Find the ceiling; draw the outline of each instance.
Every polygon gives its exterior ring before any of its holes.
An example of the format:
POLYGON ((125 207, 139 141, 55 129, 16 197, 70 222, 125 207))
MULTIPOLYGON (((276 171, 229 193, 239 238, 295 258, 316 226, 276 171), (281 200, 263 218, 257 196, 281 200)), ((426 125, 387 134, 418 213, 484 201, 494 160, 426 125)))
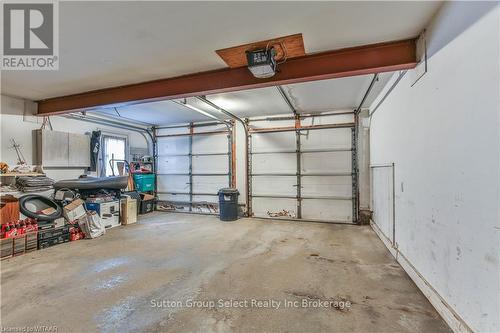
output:
MULTIPOLYGON (((193 2, 128 1, 92 2, 60 1, 59 20, 60 69, 56 71, 2 71, 2 94, 36 100, 120 85, 175 76, 225 67, 224 62, 216 55, 215 50, 251 42, 302 32, 306 51, 310 53, 372 43, 409 38, 418 35, 442 3, 433 1, 409 2, 405 1, 393 2, 193 2)), ((162 109, 164 101, 154 105, 162 109)), ((246 93, 242 93, 240 100, 246 100, 246 93)), ((317 99, 315 108, 323 107, 317 99)), ((295 93, 295 86, 291 86, 291 96, 295 93)), ((353 91, 345 102, 352 100, 353 91)), ((297 91, 310 88, 297 87, 297 91)), ((263 90, 262 94, 269 94, 263 90)))
MULTIPOLYGON (((302 83, 282 86, 283 90, 297 112, 302 113, 314 113, 339 110, 353 109, 359 106, 373 78, 373 75, 359 76, 302 83)), ((189 98, 184 101, 165 101, 146 103, 110 109, 88 112, 90 114, 104 115, 122 120, 131 120, 141 124, 158 125, 176 124, 212 120, 209 118, 177 102, 182 102, 223 119, 224 115, 196 98, 189 98)), ((291 109, 279 92, 276 87, 263 88, 218 94, 206 96, 210 101, 241 118, 283 114, 291 114, 291 109)), ((364 103, 363 107, 369 106, 380 92, 393 73, 380 73, 378 79, 364 103)))

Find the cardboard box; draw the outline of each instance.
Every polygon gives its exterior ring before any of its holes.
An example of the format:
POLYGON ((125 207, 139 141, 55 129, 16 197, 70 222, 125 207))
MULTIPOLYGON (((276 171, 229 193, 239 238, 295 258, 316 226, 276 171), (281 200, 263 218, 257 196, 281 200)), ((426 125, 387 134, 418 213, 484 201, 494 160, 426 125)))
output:
POLYGON ((64 216, 69 223, 73 223, 80 218, 86 214, 86 211, 84 205, 84 201, 80 199, 77 199, 65 206, 64 205, 63 212, 64 216))
POLYGON ((66 223, 65 224, 65 219, 61 217, 61 218, 56 219, 54 220, 55 228, 63 227, 66 223))
POLYGON ((99 215, 106 228, 110 228, 115 227, 120 225, 120 204, 118 200, 114 201, 97 203, 91 203, 87 202, 86 205, 87 209, 91 211, 96 211, 99 215))
POLYGON ((137 221, 137 200, 129 197, 125 197, 127 198, 122 198, 120 202, 121 204, 121 217, 120 215, 122 225, 126 225, 136 223, 137 221))

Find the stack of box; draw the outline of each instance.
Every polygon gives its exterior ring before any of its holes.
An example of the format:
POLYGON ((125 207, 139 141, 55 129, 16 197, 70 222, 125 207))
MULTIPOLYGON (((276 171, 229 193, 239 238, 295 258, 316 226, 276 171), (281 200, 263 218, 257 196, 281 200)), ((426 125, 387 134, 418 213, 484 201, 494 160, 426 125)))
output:
POLYGON ((121 224, 123 225, 127 225, 132 224, 137 222, 137 200, 132 198, 128 196, 124 197, 122 197, 121 201, 120 199, 121 207, 121 224))

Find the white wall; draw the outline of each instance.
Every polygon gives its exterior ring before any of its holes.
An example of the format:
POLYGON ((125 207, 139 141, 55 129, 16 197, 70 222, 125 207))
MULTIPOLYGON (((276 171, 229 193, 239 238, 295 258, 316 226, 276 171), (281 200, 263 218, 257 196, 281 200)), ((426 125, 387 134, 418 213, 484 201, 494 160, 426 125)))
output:
MULTIPOLYGON (((499 264, 500 242, 500 39, 500 11, 496 3, 459 3, 447 2, 428 29, 427 38, 429 49, 428 72, 412 87, 414 73, 408 72, 372 117, 370 132, 371 164, 395 163, 396 217, 396 243, 400 252, 453 310, 475 332, 500 332, 500 268, 499 264)), ((461 327, 451 326, 457 331, 461 327)))
MULTIPOLYGON (((32 130, 39 129, 42 124, 42 118, 33 116, 32 115, 36 107, 35 103, 21 99, 2 95, 1 98, 1 106, 0 119, 1 125, 0 148, 0 161, 6 162, 11 167, 15 166, 17 162, 17 156, 15 150, 11 148, 10 138, 15 139, 21 146, 22 152, 28 164, 33 164, 33 148, 32 130)), ((136 147, 147 147, 147 142, 139 133, 118 129, 111 127, 98 125, 82 121, 53 116, 51 122, 55 131, 59 131, 83 134, 99 129, 105 132, 114 133, 128 136, 129 146, 136 147)), ((80 168, 45 168, 44 170, 48 176, 56 180, 74 178, 84 173, 86 169, 80 168)))

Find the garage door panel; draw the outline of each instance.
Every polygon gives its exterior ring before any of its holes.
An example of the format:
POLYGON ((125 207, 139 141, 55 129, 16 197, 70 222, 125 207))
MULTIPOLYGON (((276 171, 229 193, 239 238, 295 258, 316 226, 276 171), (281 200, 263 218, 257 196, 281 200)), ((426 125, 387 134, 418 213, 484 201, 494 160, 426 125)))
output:
POLYGON ((303 199, 302 202, 302 219, 325 220, 350 223, 352 220, 352 202, 349 200, 335 200, 313 199, 303 199))
MULTIPOLYGON (((297 174, 296 148, 297 142, 296 131, 252 134, 252 152, 257 153, 252 155, 252 208, 255 216, 270 217, 284 210, 289 218, 294 218, 306 220, 329 221, 352 223, 353 205, 352 191, 353 187, 352 178, 352 128, 339 128, 325 129, 300 130, 300 164, 301 200, 297 201, 297 177, 292 175, 297 174), (289 196, 293 198, 281 198, 259 197, 260 195, 269 196, 289 196), (284 174, 293 176, 263 176, 258 174, 284 174), (302 208, 298 213, 297 209, 297 203, 302 208), (286 151, 287 153, 275 153, 278 151, 286 151), (268 152, 268 154, 259 154, 259 152, 268 152)), ((312 125, 326 125, 335 123, 352 122, 353 118, 352 114, 343 116, 333 116, 336 120, 320 118, 316 119, 308 118, 303 122, 303 126, 312 125)))
POLYGON ((301 161, 302 173, 334 173, 338 172, 341 173, 346 172, 350 173, 352 169, 352 160, 350 151, 344 151, 340 152, 328 152, 306 153, 301 154, 301 161))
POLYGON ((318 196, 351 197, 352 195, 352 177, 348 176, 312 176, 310 177, 302 177, 301 183, 302 185, 302 190, 301 194, 305 197, 310 196, 318 196))
POLYGON ((277 218, 281 217, 288 218, 296 218, 297 214, 296 210, 297 208, 296 199, 268 198, 253 198, 252 202, 253 204, 253 212, 256 217, 270 217, 277 218), (276 216, 279 214, 285 216, 276 216))
POLYGON ((352 144, 352 132, 350 128, 338 128, 334 129, 325 129, 317 130, 301 131, 301 150, 313 149, 330 149, 334 148, 338 149, 345 148, 350 149, 352 144))
POLYGON ((192 150, 193 154, 206 153, 228 153, 228 141, 227 134, 217 134, 215 135, 204 135, 194 136, 193 139, 192 150))
POLYGON ((162 175, 157 177, 158 184, 156 189, 160 192, 189 192, 189 176, 166 175, 162 175))
POLYGON ((189 195, 182 195, 164 194, 158 194, 159 200, 175 202, 189 202, 189 195))
POLYGON ((227 173, 229 165, 229 155, 210 155, 208 156, 193 156, 192 161, 192 165, 193 173, 227 173))
POLYGON ((270 174, 268 173, 277 174, 281 173, 296 174, 296 154, 276 154, 260 154, 252 156, 252 169, 254 174, 265 173, 270 174))
POLYGON ((166 173, 187 173, 189 169, 189 156, 158 156, 157 171, 159 174, 166 173))
POLYGON ((277 133, 256 133, 252 134, 252 152, 269 152, 284 151, 295 150, 296 144, 295 132, 279 132, 277 133))
POLYGON ((217 196, 199 195, 193 195, 193 202, 203 202, 217 204, 218 206, 218 198, 217 196))
POLYGON ((178 137, 158 138, 158 154, 159 156, 171 154, 189 154, 189 137, 185 136, 181 136, 183 137, 178 137))
POLYGON ((326 125, 348 123, 353 123, 354 121, 354 113, 350 113, 352 114, 345 114, 331 115, 319 117, 312 117, 306 118, 301 120, 301 125, 303 126, 320 125, 326 125))
POLYGON ((296 196, 296 188, 295 186, 298 179, 294 176, 283 176, 279 177, 273 176, 261 176, 259 177, 254 177, 252 184, 252 193, 255 195, 277 195, 296 196))
POLYGON ((193 193, 211 193, 216 194, 219 189, 229 187, 228 181, 229 183, 228 176, 193 176, 193 193))

